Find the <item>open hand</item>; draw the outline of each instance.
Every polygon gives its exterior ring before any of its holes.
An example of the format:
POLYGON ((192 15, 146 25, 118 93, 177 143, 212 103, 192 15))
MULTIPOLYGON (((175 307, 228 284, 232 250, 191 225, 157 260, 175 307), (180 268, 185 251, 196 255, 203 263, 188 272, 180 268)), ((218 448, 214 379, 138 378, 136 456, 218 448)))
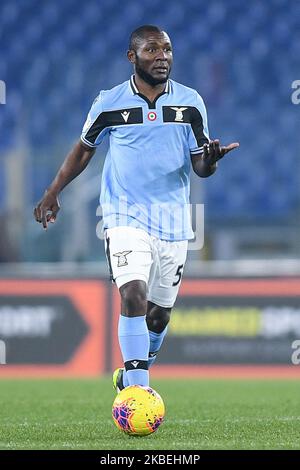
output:
POLYGON ((218 139, 211 140, 209 144, 204 144, 203 149, 203 158, 208 164, 213 165, 219 160, 227 153, 239 147, 239 143, 235 142, 236 143, 232 143, 227 146, 220 146, 220 143, 218 139))

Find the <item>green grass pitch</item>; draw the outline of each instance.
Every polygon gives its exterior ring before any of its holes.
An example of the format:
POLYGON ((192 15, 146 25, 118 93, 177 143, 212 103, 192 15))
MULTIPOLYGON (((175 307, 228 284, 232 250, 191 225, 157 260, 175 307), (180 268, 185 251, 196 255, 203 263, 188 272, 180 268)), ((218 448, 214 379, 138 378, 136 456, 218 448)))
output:
POLYGON ((133 437, 125 435, 115 427, 111 417, 111 406, 115 395, 109 377, 97 380, 0 380, 1 407, 0 412, 0 449, 96 449, 100 450, 127 449, 157 450, 210 449, 300 449, 300 406, 299 381, 292 381, 201 380, 154 380, 151 384, 163 397, 166 407, 166 420, 156 433, 146 437, 133 437))

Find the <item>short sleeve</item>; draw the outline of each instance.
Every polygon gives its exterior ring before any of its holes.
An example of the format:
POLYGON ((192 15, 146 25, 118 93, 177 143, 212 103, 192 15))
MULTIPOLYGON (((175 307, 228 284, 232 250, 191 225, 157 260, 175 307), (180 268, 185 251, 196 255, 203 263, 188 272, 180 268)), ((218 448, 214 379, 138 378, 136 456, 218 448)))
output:
POLYGON ((105 113, 103 111, 103 106, 102 93, 101 91, 94 101, 91 107, 81 133, 81 141, 90 147, 97 147, 102 141, 104 137, 108 130, 105 117, 105 113))
POLYGON ((195 154, 203 152, 203 145, 209 142, 209 135, 207 119, 207 114, 205 105, 200 95, 196 92, 195 104, 192 108, 191 117, 191 127, 189 135, 189 143, 190 153, 195 154))

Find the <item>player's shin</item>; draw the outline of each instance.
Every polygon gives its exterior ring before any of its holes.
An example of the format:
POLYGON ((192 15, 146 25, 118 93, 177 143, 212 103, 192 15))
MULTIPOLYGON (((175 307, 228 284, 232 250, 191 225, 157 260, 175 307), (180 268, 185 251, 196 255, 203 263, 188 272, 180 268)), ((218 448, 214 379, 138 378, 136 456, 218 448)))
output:
POLYGON ((128 385, 136 385, 149 386, 148 357, 150 343, 148 330, 146 322, 146 316, 128 317, 120 315, 118 333, 120 346, 123 358, 126 373, 123 374, 123 383, 125 387, 128 385))
MULTIPOLYGON (((155 361, 164 339, 167 332, 168 327, 167 327, 160 333, 156 333, 152 331, 149 330, 149 336, 150 342, 148 360, 148 369, 152 366, 155 361)), ((123 385, 125 387, 130 386, 127 373, 124 369, 122 377, 123 385)))
POLYGON ((149 349, 148 366, 149 369, 152 366, 156 359, 157 353, 158 353, 160 349, 164 339, 167 332, 168 327, 166 327, 161 333, 157 333, 149 330, 150 345, 149 349))

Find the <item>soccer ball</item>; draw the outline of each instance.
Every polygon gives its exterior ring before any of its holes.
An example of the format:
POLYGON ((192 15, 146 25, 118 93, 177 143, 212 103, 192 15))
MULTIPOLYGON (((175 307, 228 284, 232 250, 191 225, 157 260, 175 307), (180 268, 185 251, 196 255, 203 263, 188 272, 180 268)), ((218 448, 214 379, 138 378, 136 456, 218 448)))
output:
POLYGON ((150 387, 137 385, 133 385, 125 388, 118 394, 113 403, 112 412, 113 420, 118 428, 128 434, 139 436, 145 436, 155 432, 163 421, 165 413, 165 409, 163 401, 160 395, 150 387))

